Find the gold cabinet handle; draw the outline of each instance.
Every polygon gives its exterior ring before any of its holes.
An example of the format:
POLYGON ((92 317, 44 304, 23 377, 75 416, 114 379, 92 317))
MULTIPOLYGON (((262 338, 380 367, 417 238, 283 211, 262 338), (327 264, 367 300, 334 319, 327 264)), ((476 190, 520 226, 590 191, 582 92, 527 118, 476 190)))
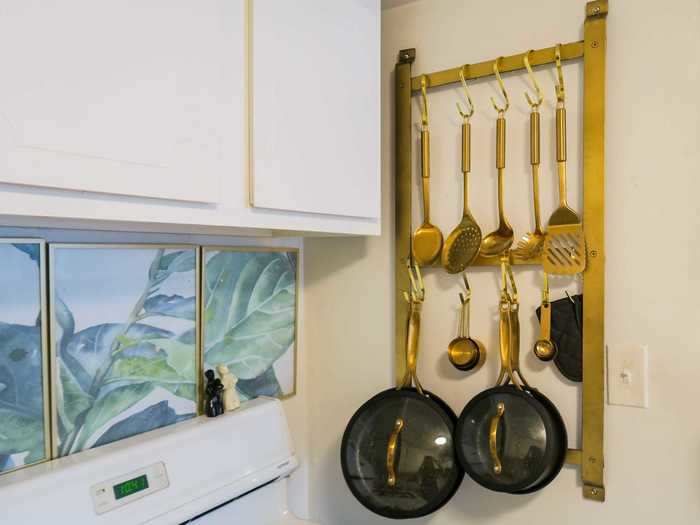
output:
POLYGON ((493 470, 495 474, 500 474, 502 470, 502 466, 497 449, 497 440, 498 426, 501 419, 505 412, 505 407, 504 403, 500 402, 496 406, 497 410, 496 415, 491 419, 489 435, 489 448, 491 457, 493 461, 493 470))
POLYGON ((387 451, 387 485, 390 487, 394 487, 396 483, 395 458, 399 435, 404 427, 404 420, 401 418, 397 418, 395 424, 394 429, 389 439, 387 451))

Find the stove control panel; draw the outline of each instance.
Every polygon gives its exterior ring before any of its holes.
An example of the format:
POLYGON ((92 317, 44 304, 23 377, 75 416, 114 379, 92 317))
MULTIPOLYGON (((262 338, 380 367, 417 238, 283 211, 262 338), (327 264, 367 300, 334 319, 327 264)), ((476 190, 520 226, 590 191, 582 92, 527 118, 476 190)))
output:
POLYGON ((91 494, 95 512, 100 515, 125 505, 168 487, 169 481, 166 468, 164 462, 159 462, 143 468, 91 486, 91 494))

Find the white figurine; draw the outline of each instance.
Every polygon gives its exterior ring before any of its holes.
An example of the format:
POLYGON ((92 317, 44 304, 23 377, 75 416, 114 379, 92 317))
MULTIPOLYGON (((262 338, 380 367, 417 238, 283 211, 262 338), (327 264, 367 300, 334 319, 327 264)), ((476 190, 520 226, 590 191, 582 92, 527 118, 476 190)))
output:
POLYGON ((234 410, 240 407, 240 401, 235 386, 238 381, 237 377, 233 375, 225 364, 220 364, 216 367, 224 388, 223 393, 223 401, 224 411, 226 412, 234 410))

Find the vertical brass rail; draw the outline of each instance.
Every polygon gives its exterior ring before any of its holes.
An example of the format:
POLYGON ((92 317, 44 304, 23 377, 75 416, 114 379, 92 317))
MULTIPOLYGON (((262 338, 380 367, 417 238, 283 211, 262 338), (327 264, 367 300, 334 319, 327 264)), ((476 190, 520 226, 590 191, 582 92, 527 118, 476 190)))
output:
MULTIPOLYGON (((605 501, 604 474, 604 262, 604 154, 606 21, 609 0, 588 1, 584 26, 584 41, 562 45, 562 59, 571 60, 583 57, 584 65, 583 166, 584 190, 583 223, 588 252, 587 266, 583 276, 584 309, 583 336, 582 450, 569 449, 566 462, 581 466, 584 498, 605 501)), ((401 297, 400 291, 410 289, 404 261, 411 255, 412 131, 411 96, 420 90, 420 77, 411 78, 411 66, 415 58, 415 49, 401 50, 395 70, 395 262, 395 378, 399 385, 405 371, 405 348, 407 329, 408 304, 401 297)), ((459 68, 427 74, 428 89, 459 82, 459 68)), ((533 66, 554 63, 554 47, 534 51, 530 61, 533 66)), ((493 60, 470 66, 468 79, 486 77, 492 74, 493 60)), ((502 58, 502 71, 523 70, 522 53, 502 58)), ((478 257, 474 266, 497 266, 500 261, 478 257)), ((515 260, 514 264, 540 264, 539 258, 525 261, 515 260)))
POLYGON ((606 45, 606 18, 608 10, 608 0, 599 0, 587 3, 584 30, 584 102, 583 129, 584 216, 583 222, 588 252, 587 266, 583 276, 583 378, 581 475, 583 483, 584 498, 605 501, 604 476, 604 300, 605 295, 604 270, 605 257, 604 240, 604 144, 606 45))
POLYGON ((405 264, 406 258, 411 257, 411 231, 412 201, 411 197, 412 165, 411 67, 415 57, 415 49, 401 50, 395 69, 395 186, 395 271, 395 370, 396 384, 399 385, 404 375, 406 365, 405 360, 405 350, 407 331, 408 304, 402 297, 401 290, 409 290, 410 286, 405 264))

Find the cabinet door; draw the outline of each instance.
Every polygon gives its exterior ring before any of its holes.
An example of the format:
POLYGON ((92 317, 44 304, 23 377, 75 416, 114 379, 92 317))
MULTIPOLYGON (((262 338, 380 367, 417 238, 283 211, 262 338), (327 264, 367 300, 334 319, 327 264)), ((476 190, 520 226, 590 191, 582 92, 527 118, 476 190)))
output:
POLYGON ((238 177, 245 185, 244 164, 241 160, 244 153, 245 25, 244 0, 142 0, 129 2, 110 0, 3 0, 0 6, 0 66, 3 72, 0 87, 0 182, 60 189, 214 203, 220 199, 221 176, 238 177))
POLYGON ((250 90, 251 96, 251 202, 254 207, 378 219, 380 212, 380 8, 379 0, 252 0, 250 29, 251 51, 250 90))

